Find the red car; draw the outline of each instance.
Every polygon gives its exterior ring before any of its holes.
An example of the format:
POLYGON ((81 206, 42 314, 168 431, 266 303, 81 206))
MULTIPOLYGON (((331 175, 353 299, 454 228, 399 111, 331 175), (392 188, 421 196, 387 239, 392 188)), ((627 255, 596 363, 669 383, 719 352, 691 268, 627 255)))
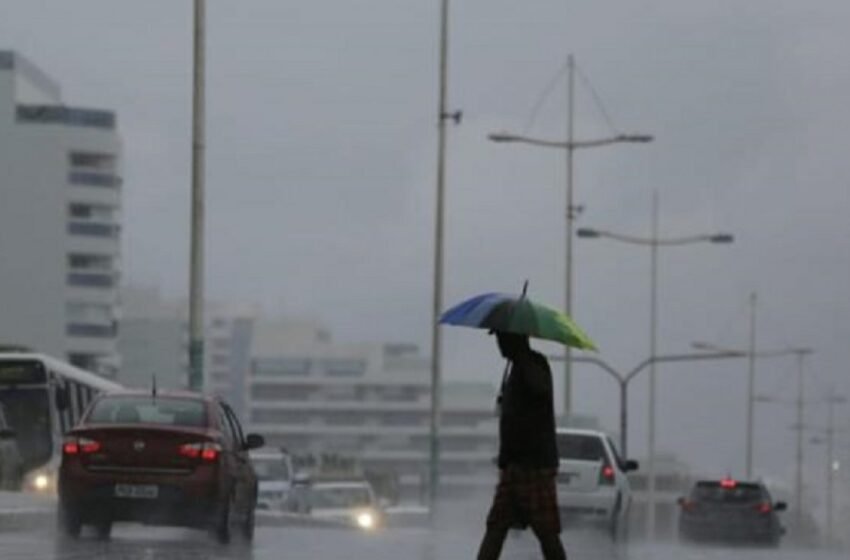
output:
POLYGON ((263 446, 263 438, 255 433, 245 436, 233 410, 221 399, 188 393, 119 392, 101 395, 92 403, 75 428, 68 433, 64 442, 59 478, 59 516, 61 527, 68 536, 77 537, 83 525, 93 525, 100 538, 109 538, 113 522, 129 521, 150 524, 209 529, 222 544, 229 542, 233 529, 237 528, 249 541, 253 536, 258 482, 247 451, 263 446))

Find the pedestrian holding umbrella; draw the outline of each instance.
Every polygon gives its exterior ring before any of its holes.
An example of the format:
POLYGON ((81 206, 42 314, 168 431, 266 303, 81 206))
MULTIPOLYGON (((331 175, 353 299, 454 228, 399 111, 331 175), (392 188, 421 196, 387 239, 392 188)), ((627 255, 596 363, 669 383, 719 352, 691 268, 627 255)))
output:
POLYGON ((558 467, 551 369, 545 357, 530 348, 529 337, 559 342, 576 348, 594 350, 596 345, 567 315, 527 299, 527 281, 519 297, 506 294, 490 293, 471 298, 446 311, 440 318, 440 323, 486 329, 495 334, 500 352, 507 361, 499 399, 499 480, 491 508, 487 517, 486 530, 478 552, 478 560, 498 560, 508 531, 512 528, 531 528, 538 540, 545 560, 566 560, 566 555, 559 537, 561 527, 555 482, 558 467))

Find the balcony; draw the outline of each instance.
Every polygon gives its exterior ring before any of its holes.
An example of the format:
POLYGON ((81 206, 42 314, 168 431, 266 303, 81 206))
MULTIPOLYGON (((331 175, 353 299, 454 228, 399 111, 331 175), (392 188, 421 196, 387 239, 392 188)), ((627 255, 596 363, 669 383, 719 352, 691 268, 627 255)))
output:
POLYGON ((114 129, 116 121, 115 114, 110 111, 76 108, 59 105, 18 105, 16 109, 16 122, 42 124, 59 124, 73 126, 93 127, 107 129, 114 129))
POLYGON ((66 335, 70 337, 91 338, 114 338, 117 334, 117 330, 114 324, 112 325, 89 324, 83 323, 71 323, 66 326, 66 335))
POLYGON ((120 177, 112 173, 108 173, 92 171, 80 171, 76 170, 70 172, 68 176, 68 181, 71 185, 110 188, 119 188, 122 182, 120 177))
POLYGON ((116 286, 116 281, 115 274, 111 273, 96 272, 68 272, 66 281, 68 286, 90 288, 112 288, 116 286))
POLYGON ((71 235, 77 235, 95 237, 109 239, 117 239, 120 232, 120 226, 115 224, 111 224, 91 222, 75 222, 68 223, 67 232, 71 235))

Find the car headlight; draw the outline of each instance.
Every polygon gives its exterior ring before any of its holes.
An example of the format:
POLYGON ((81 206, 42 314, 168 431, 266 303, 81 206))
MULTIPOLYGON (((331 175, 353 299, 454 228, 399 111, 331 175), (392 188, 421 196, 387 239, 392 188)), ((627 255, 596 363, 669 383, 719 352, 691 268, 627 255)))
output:
POLYGON ((56 487, 54 475, 50 472, 43 471, 32 473, 24 478, 24 489, 40 493, 45 493, 53 491, 56 487))
POLYGON ((33 481, 33 485, 36 489, 41 491, 45 490, 49 487, 50 483, 48 476, 43 474, 40 474, 35 477, 33 481))
POLYGON ((361 512, 356 516, 357 525, 362 529, 366 530, 370 530, 374 528, 375 524, 375 518, 371 512, 361 512))

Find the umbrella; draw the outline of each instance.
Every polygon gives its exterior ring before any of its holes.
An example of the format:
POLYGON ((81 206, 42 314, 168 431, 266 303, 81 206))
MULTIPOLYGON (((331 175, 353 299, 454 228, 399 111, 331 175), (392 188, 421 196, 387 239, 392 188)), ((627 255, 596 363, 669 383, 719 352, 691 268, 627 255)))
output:
POLYGON ((485 293, 466 300, 445 311, 440 318, 439 323, 444 324, 501 331, 527 335, 534 338, 558 342, 579 349, 596 350, 595 344, 573 320, 564 313, 547 306, 535 302, 526 297, 527 283, 521 295, 498 293, 485 293))

